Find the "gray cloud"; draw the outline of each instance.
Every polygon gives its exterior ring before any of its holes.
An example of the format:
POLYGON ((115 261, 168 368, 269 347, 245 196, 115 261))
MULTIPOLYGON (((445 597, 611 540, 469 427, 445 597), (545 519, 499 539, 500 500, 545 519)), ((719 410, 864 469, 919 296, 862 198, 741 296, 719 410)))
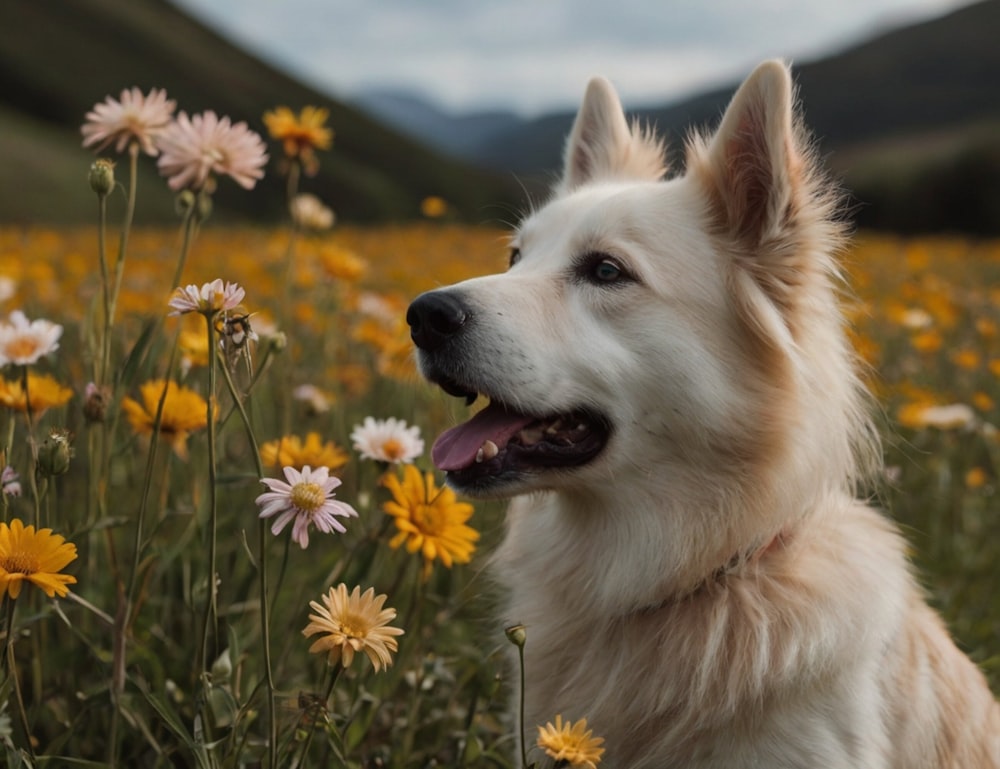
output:
POLYGON ((503 2, 376 0, 178 0, 186 8, 262 56, 336 96, 345 97, 367 87, 403 87, 417 90, 456 110, 503 106, 530 112, 575 105, 589 75, 602 73, 615 81, 626 104, 639 104, 675 98, 687 92, 738 78, 760 59, 777 56, 806 61, 891 25, 934 15, 966 3, 961 0, 842 0, 822 2, 810 0, 618 0, 507 0, 503 2))

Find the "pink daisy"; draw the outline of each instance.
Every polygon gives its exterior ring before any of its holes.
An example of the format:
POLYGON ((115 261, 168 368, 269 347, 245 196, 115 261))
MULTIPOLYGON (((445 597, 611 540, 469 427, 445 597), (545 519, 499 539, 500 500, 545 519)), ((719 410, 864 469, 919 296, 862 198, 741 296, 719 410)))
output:
POLYGON ((263 140, 243 122, 233 125, 228 117, 219 118, 213 110, 191 116, 182 111, 175 120, 167 126, 157 139, 157 145, 161 152, 158 163, 161 174, 167 177, 169 186, 174 190, 191 189, 200 190, 212 174, 230 175, 240 186, 251 190, 264 174, 263 168, 268 158, 263 140))
POLYGON ((327 533, 334 531, 342 533, 347 530, 335 517, 357 517, 357 512, 348 504, 333 500, 333 490, 341 484, 340 479, 330 476, 328 467, 319 467, 314 471, 307 465, 300 471, 287 465, 283 470, 287 483, 278 479, 261 478, 261 482, 270 489, 256 498, 262 519, 277 515, 271 529, 273 534, 278 535, 289 522, 293 522, 292 537, 303 549, 308 547, 310 526, 314 525, 320 532, 327 533))
POLYGON ((122 90, 120 102, 109 96, 86 114, 86 121, 80 129, 84 137, 83 146, 98 145, 95 151, 100 151, 115 141, 115 151, 122 152, 131 141, 136 141, 144 153, 153 157, 158 153, 153 139, 169 124, 177 103, 168 99, 165 90, 153 88, 145 97, 138 87, 122 90))
POLYGON ((216 279, 199 287, 190 283, 185 287, 179 287, 175 289, 168 303, 172 310, 171 315, 180 315, 192 312, 211 314, 236 308, 242 301, 245 295, 244 289, 235 283, 229 282, 223 283, 222 279, 216 279))

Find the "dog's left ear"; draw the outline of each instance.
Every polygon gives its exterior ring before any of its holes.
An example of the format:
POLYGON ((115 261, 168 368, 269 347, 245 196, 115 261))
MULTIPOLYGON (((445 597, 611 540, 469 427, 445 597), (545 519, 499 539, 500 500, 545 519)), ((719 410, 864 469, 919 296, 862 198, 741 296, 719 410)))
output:
POLYGON ((600 180, 657 180, 666 172, 663 146, 644 130, 628 124, 616 92, 608 80, 598 77, 591 80, 566 145, 563 177, 556 191, 567 193, 589 182, 600 180))
POLYGON ((796 214, 803 183, 803 163, 793 120, 793 87, 788 67, 780 61, 768 61, 758 66, 737 91, 725 113, 718 130, 706 146, 697 147, 689 161, 689 169, 693 164, 708 188, 713 210, 722 227, 744 247, 753 250, 781 236, 796 214))

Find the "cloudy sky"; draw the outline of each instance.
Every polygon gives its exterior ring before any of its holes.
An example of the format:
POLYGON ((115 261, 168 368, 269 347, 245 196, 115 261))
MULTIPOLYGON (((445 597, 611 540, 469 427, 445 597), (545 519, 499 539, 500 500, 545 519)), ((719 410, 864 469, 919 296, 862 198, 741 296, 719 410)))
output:
POLYGON ((743 76, 760 59, 777 56, 804 62, 832 52, 884 29, 940 15, 970 0, 176 0, 181 5, 235 41, 336 98, 346 99, 364 89, 402 88, 414 90, 453 112, 500 106, 529 115, 555 108, 571 108, 578 102, 588 77, 601 73, 614 81, 627 107, 665 101, 711 86, 726 84, 743 76))

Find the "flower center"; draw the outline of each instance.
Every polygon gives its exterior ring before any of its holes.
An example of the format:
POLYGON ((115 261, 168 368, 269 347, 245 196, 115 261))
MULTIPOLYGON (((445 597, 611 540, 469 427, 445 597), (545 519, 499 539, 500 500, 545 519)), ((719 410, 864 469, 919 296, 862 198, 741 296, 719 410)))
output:
POLYGON ((391 461, 395 461, 401 458, 404 454, 404 446, 397 438, 389 438, 382 444, 382 451, 387 460, 391 461))
POLYGON ((290 497, 293 505, 300 510, 309 513, 313 513, 322 506, 326 499, 325 492, 321 486, 312 482, 298 482, 292 488, 290 497))
POLYGON ((6 347, 6 356, 15 361, 20 359, 32 357, 40 347, 38 341, 30 337, 23 336, 17 337, 10 341, 6 347))
POLYGON ((22 551, 15 550, 3 556, 2 563, 3 567, 8 573, 15 574, 35 574, 39 569, 38 559, 34 554, 22 551))
POLYGON ((348 638, 363 639, 367 636, 367 624, 363 618, 350 613, 344 613, 340 618, 339 628, 342 634, 348 638))
POLYGON ((442 516, 439 510, 435 506, 426 504, 418 504, 413 511, 413 520, 415 524, 423 533, 434 535, 438 534, 442 528, 442 516))

